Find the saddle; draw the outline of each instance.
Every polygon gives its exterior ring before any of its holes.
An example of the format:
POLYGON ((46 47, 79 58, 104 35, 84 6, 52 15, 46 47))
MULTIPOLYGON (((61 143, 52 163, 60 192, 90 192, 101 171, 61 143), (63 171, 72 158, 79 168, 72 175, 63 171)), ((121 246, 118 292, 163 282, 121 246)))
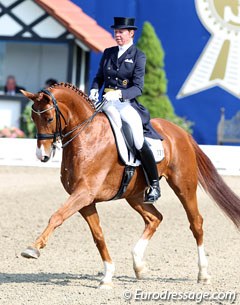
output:
MULTIPOLYGON (((122 121, 122 126, 121 131, 119 128, 111 118, 105 113, 109 121, 114 135, 119 157, 123 164, 135 167, 140 166, 141 162, 138 158, 138 154, 134 144, 134 140, 130 126, 124 121, 122 121)), ((145 137, 148 143, 150 148, 152 151, 155 158, 156 164, 164 159, 164 151, 162 143, 162 140, 145 137)))
MULTIPOLYGON (((120 159, 125 166, 121 184, 119 189, 117 193, 111 200, 116 200, 122 197, 126 190, 135 172, 136 167, 142 164, 138 158, 138 154, 136 149, 134 143, 133 135, 130 126, 124 121, 122 121, 122 126, 121 130, 109 116, 105 113, 110 123, 115 139, 116 145, 120 159)), ((150 148, 152 151, 155 158, 156 163, 161 161, 164 157, 164 151, 161 139, 153 139, 145 137, 148 143, 150 148)))

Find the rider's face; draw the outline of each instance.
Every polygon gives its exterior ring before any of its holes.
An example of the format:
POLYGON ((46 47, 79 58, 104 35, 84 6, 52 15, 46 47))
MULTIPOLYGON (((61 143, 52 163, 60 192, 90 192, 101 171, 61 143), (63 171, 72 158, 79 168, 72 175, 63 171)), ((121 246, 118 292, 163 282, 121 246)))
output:
POLYGON ((119 46, 122 46, 128 44, 130 42, 134 35, 134 30, 122 29, 116 29, 115 28, 114 33, 115 40, 119 46))

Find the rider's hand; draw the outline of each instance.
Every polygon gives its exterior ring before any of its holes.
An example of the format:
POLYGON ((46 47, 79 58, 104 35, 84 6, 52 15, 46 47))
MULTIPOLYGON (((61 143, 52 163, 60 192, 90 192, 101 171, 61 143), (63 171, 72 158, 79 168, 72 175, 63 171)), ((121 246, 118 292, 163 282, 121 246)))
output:
POLYGON ((111 102, 119 101, 122 97, 122 93, 121 90, 113 90, 115 91, 111 91, 107 92, 104 96, 103 94, 103 98, 105 98, 108 102, 112 101, 111 102))
POLYGON ((93 104, 98 104, 99 100, 99 90, 97 89, 92 89, 91 88, 89 98, 95 103, 93 104))

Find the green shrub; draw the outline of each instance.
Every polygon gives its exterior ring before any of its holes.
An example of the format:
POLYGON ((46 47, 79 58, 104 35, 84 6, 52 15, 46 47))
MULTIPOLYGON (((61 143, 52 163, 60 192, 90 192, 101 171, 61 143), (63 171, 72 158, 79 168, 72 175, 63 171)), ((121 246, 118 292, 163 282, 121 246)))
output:
POLYGON ((192 132, 191 127, 193 123, 183 118, 176 115, 173 107, 167 95, 167 81, 166 74, 164 68, 164 51, 161 42, 158 38, 153 27, 149 22, 145 22, 143 26, 142 34, 137 43, 137 47, 145 53, 147 58, 144 88, 142 96, 138 98, 139 102, 141 103, 150 111, 151 117, 160 117, 168 120, 180 126, 190 133, 192 132))
POLYGON ((22 129, 24 132, 26 136, 26 137, 31 138, 35 138, 36 132, 36 128, 34 122, 32 121, 31 114, 32 103, 30 100, 29 102, 26 106, 22 114, 21 119, 21 125, 22 129))

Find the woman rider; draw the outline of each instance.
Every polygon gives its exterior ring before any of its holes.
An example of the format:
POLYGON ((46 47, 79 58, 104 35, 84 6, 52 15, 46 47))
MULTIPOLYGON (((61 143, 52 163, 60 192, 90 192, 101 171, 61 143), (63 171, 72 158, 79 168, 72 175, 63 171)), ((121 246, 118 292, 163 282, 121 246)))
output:
POLYGON ((114 36, 118 46, 105 49, 101 59, 98 71, 93 81, 89 96, 97 105, 99 97, 99 91, 103 86, 104 90, 104 97, 107 102, 103 108, 104 112, 111 117, 121 130, 122 124, 121 119, 129 124, 132 131, 135 146, 137 150, 143 167, 148 179, 149 189, 145 192, 144 203, 154 203, 160 196, 159 178, 155 161, 153 154, 144 138, 146 136, 153 138, 160 138, 150 124, 150 117, 149 113, 142 105, 137 102, 136 97, 141 95, 143 90, 146 59, 145 54, 138 49, 133 43, 134 32, 137 29, 134 18, 114 17, 114 25, 110 26, 114 29, 114 36))

